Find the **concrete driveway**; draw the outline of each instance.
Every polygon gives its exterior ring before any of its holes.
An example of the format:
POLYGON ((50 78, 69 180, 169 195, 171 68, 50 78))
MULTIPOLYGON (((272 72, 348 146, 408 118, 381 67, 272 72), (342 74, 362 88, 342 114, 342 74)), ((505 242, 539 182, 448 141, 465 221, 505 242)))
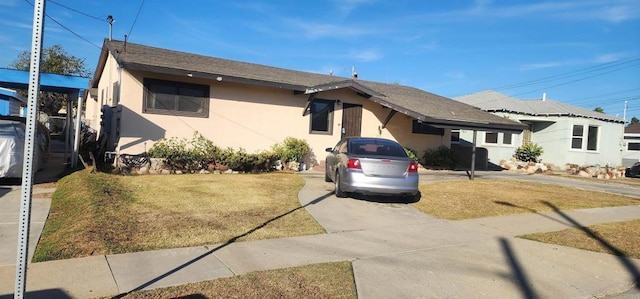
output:
MULTIPOLYGON (((640 280, 640 261, 605 254, 514 238, 518 234, 561 230, 570 227, 585 226, 608 222, 640 219, 640 206, 533 214, 454 221, 436 219, 421 213, 406 204, 372 202, 363 200, 337 198, 326 194, 332 190, 332 185, 324 182, 321 173, 304 174, 307 184, 300 194, 301 203, 329 233, 349 232, 349 240, 359 239, 357 246, 368 248, 372 251, 353 260, 353 265, 359 298, 590 298, 615 295, 625 292, 631 296, 640 296, 639 289, 632 284, 640 280)), ((505 179, 540 180, 547 183, 572 184, 587 189, 635 195, 640 198, 640 189, 627 187, 610 189, 609 185, 585 184, 581 181, 543 176, 528 176, 491 172, 483 172, 478 179, 505 179)), ((442 178, 424 176, 423 183, 439 180, 467 179, 463 173, 450 172, 442 178)))

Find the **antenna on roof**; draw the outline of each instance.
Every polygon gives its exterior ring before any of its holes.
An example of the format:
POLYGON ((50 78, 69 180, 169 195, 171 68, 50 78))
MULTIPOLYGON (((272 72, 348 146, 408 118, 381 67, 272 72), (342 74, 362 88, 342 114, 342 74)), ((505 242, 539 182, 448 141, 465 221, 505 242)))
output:
POLYGON ((358 75, 356 71, 355 70, 355 66, 352 66, 352 77, 353 79, 357 79, 358 77, 358 75))
POLYGON ((115 19, 111 16, 113 15, 108 15, 107 17, 107 21, 109 24, 109 41, 113 40, 112 39, 112 26, 115 21, 115 19))
POLYGON ((124 39, 123 52, 126 53, 126 48, 128 36, 125 34, 124 37, 124 39))
POLYGON ((333 70, 330 70, 329 73, 330 76, 333 76, 333 70))

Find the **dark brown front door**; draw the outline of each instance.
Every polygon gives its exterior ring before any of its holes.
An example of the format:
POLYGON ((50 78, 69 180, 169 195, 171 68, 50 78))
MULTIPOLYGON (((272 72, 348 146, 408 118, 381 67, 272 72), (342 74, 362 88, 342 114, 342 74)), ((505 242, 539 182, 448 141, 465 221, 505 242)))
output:
POLYGON ((342 131, 341 138, 354 136, 359 137, 361 134, 362 110, 362 105, 343 103, 342 131))

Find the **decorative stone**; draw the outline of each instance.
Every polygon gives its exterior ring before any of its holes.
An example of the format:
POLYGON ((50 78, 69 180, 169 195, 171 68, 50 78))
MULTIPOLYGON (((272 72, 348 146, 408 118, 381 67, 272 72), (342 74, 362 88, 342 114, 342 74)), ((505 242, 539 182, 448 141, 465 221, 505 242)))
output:
POLYGON ((584 177, 592 177, 589 173, 583 170, 580 170, 578 173, 579 176, 584 177))

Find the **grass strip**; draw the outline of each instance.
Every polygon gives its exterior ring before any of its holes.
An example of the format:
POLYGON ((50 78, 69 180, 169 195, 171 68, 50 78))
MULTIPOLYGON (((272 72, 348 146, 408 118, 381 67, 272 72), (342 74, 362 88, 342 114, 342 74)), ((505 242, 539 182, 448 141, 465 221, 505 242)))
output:
POLYGON ((617 222, 597 225, 584 228, 573 228, 555 232, 530 234, 518 237, 522 238, 547 243, 606 253, 638 259, 640 259, 640 220, 632 220, 634 221, 617 222))
POLYGON ((242 275, 202 282, 185 284, 178 286, 130 293, 124 298, 308 298, 312 299, 319 298, 357 298, 356 289, 351 262, 338 262, 334 263, 324 263, 284 269, 254 272, 242 275))
POLYGON ((412 205, 423 212, 436 217, 453 220, 542 212, 552 211, 554 207, 560 210, 567 210, 630 205, 640 205, 640 199, 607 193, 583 190, 558 185, 516 181, 498 180, 474 180, 472 181, 460 181, 438 182, 420 185, 422 196, 421 200, 412 205))

